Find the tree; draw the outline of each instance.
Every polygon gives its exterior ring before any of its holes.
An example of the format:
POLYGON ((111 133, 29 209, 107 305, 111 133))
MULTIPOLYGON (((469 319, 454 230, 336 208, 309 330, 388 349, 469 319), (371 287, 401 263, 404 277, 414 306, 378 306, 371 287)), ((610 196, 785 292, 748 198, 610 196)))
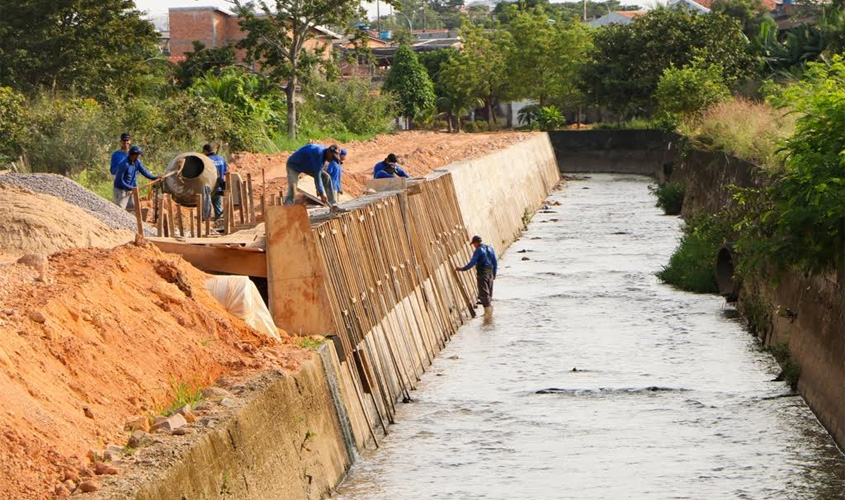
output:
POLYGON ((408 44, 402 44, 396 52, 391 69, 383 86, 383 91, 393 93, 399 105, 402 115, 411 120, 423 112, 433 107, 435 103, 435 97, 433 84, 426 70, 408 44))
POLYGON ((120 87, 134 76, 144 62, 158 54, 158 36, 152 24, 141 18, 133 0, 44 0, 4 1, 0 5, 0 83, 28 92, 45 86, 55 90, 74 88, 87 93, 102 93, 106 87, 120 87))
POLYGON ((185 52, 185 59, 178 64, 176 73, 181 87, 188 88, 193 84, 195 80, 210 72, 218 77, 223 70, 236 64, 236 59, 234 47, 230 45, 217 48, 206 48, 205 45, 198 41, 193 41, 193 51, 185 52))
POLYGON ((576 20, 561 22, 552 22, 540 9, 532 12, 520 12, 507 28, 513 39, 507 70, 516 97, 537 100, 542 107, 555 102, 561 107, 580 105, 580 92, 577 79, 580 66, 591 46, 591 36, 584 24, 576 20))
POLYGON ((626 25, 616 24, 597 29, 594 35, 591 56, 582 71, 581 88, 594 103, 605 106, 618 113, 630 115, 654 110, 653 97, 663 70, 671 66, 683 67, 698 56, 707 64, 720 64, 724 70, 724 78, 729 87, 736 87, 754 75, 756 70, 750 45, 737 20, 715 13, 704 15, 694 14, 683 9, 655 9, 626 25))
POLYGON ((495 121, 494 104, 507 97, 511 81, 508 74, 507 62, 512 46, 512 37, 507 31, 499 29, 486 31, 480 27, 466 23, 461 31, 461 37, 463 44, 461 63, 466 74, 465 85, 469 85, 469 91, 472 96, 483 101, 487 109, 489 128, 493 129, 495 121))
POLYGON ((244 3, 240 0, 231 0, 240 19, 238 23, 247 36, 238 43, 238 47, 246 50, 248 61, 259 65, 264 73, 276 81, 285 81, 284 88, 287 106, 287 125, 289 137, 295 138, 297 130, 295 93, 298 85, 310 74, 319 61, 320 55, 306 50, 305 43, 314 36, 316 26, 335 25, 344 26, 359 13, 360 3, 356 0, 274 0, 272 8, 266 0, 244 3))
POLYGON ((5 158, 14 158, 21 152, 26 130, 26 115, 24 109, 25 98, 8 87, 0 87, 0 165, 5 158))
POLYGON ((705 65, 701 59, 697 59, 682 68, 670 67, 665 69, 658 83, 656 97, 660 110, 668 113, 684 115, 695 115, 715 104, 729 98, 731 94, 722 77, 722 69, 720 65, 705 65))
POLYGON ((761 0, 715 0, 711 7, 711 12, 723 14, 739 21, 746 36, 750 39, 754 37, 759 33, 761 25, 765 23, 776 26, 776 24, 766 10, 761 0))

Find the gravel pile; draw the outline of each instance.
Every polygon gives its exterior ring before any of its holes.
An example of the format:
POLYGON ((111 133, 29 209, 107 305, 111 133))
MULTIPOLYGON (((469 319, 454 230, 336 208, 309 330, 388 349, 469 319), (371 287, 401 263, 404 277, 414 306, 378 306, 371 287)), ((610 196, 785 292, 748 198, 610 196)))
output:
MULTIPOLYGON (((67 177, 55 174, 26 174, 11 173, 0 175, 0 182, 15 185, 29 189, 35 192, 55 196, 81 208, 97 218, 110 228, 115 229, 126 229, 135 232, 137 228, 135 216, 98 196, 67 177)), ((155 236, 155 231, 145 224, 145 233, 149 236, 155 236)))

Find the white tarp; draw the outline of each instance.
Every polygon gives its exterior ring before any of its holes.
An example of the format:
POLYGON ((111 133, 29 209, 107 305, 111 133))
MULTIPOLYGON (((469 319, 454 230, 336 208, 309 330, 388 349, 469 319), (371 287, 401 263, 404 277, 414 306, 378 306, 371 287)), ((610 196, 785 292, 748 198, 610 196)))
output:
POLYGON ((206 288, 230 313, 242 319, 253 328, 277 340, 281 340, 277 328, 274 323, 271 315, 254 283, 247 276, 218 276, 210 279, 206 282, 206 288))

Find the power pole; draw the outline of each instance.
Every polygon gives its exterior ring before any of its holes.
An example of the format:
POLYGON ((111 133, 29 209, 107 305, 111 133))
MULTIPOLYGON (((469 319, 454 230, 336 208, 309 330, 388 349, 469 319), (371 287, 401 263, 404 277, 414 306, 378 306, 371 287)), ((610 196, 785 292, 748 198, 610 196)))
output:
POLYGON ((585 23, 587 20, 587 0, 583 0, 583 17, 582 19, 585 23))

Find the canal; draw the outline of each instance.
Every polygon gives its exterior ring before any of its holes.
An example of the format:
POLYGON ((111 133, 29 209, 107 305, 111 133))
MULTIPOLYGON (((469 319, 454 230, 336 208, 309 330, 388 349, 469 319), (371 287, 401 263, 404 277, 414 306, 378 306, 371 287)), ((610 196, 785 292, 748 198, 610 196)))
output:
POLYGON ((561 203, 535 216, 526 232, 501 258, 492 319, 477 318, 460 330, 424 376, 411 404, 399 405, 395 423, 379 449, 361 456, 334 498, 348 500, 477 499, 826 499, 845 498, 845 459, 802 400, 785 383, 773 381, 780 372, 776 363, 746 330, 742 319, 719 297, 680 292, 660 283, 654 276, 677 245, 681 220, 661 215, 647 189, 647 178, 616 175, 598 175, 571 181, 548 200, 561 203))

